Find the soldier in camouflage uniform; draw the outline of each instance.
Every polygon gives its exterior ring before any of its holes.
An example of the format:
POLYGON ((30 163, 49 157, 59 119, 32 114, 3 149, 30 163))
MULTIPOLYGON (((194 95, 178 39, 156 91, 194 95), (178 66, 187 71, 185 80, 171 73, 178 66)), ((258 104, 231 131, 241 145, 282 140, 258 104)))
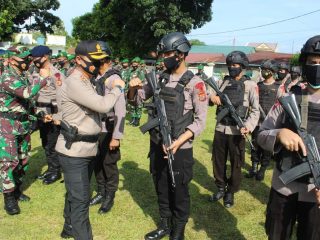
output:
POLYGON ((204 67, 201 63, 199 66, 198 64, 198 73, 194 74, 200 77, 204 82, 208 77, 204 72, 204 67))
POLYGON ((128 83, 130 80, 130 75, 129 60, 126 58, 121 61, 122 68, 121 73, 121 77, 125 82, 126 86, 125 84, 125 90, 129 89, 128 88, 128 83))
POLYGON ((68 72, 68 71, 70 67, 70 65, 67 58, 68 56, 69 55, 65 52, 59 52, 57 60, 57 64, 58 64, 57 66, 61 73, 62 72, 66 77, 68 72))
POLYGON ((0 49, 0 77, 3 71, 4 71, 6 56, 7 56, 7 52, 4 50, 0 49))
MULTIPOLYGON (((131 80, 134 78, 138 78, 143 81, 145 80, 145 75, 143 71, 143 70, 140 69, 139 65, 141 61, 141 60, 139 57, 135 57, 131 62, 130 76, 129 79, 131 80)), ((132 122, 128 123, 134 126, 139 126, 142 112, 142 108, 143 106, 144 105, 140 104, 135 106, 130 105, 130 109, 131 121, 132 122)))
POLYGON ((47 82, 48 71, 45 70, 40 72, 41 77, 34 74, 31 82, 25 73, 28 69, 29 65, 29 51, 15 56, 10 56, 8 62, 8 66, 0 77, 0 142, 1 146, 0 151, 0 176, 2 184, 0 186, 4 196, 4 208, 8 214, 12 215, 21 213, 17 200, 29 200, 30 198, 23 194, 20 189, 22 182, 22 177, 25 173, 28 167, 28 154, 30 150, 30 130, 31 124, 30 117, 30 101, 47 82))

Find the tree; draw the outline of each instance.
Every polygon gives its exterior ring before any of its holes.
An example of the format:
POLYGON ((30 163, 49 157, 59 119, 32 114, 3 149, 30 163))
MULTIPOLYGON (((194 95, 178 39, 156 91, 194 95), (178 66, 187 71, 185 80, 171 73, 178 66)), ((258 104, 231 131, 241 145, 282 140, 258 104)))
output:
POLYGON ((207 45, 205 43, 197 39, 191 39, 190 41, 191 45, 202 45, 200 46, 207 45))
POLYGON ((294 54, 290 60, 290 64, 293 66, 299 66, 300 65, 299 60, 300 54, 298 53, 296 54, 294 54))
POLYGON ((0 39, 8 39, 13 32, 19 32, 23 29, 30 30, 39 31, 44 34, 47 33, 53 33, 52 27, 59 24, 60 19, 56 16, 49 12, 49 10, 55 10, 59 8, 60 4, 58 0, 0 0, 0 39))
POLYGON ((73 36, 79 39, 86 40, 91 39, 106 40, 114 50, 115 54, 132 57, 136 55, 142 55, 151 50, 155 50, 156 45, 162 36, 169 32, 176 31, 180 31, 184 33, 188 33, 193 29, 203 26, 206 22, 211 20, 211 7, 213 0, 133 0, 114 0, 108 1, 102 0, 94 6, 92 12, 76 18, 73 21, 73 36))

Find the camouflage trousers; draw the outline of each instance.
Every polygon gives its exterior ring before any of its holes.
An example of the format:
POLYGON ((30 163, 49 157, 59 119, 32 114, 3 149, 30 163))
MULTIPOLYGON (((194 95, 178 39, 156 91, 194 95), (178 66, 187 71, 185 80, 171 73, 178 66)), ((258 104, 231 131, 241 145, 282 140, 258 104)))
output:
POLYGON ((141 118, 143 105, 134 106, 130 105, 130 110, 129 108, 131 118, 136 118, 140 119, 141 118))
POLYGON ((0 133, 0 191, 5 193, 14 191, 16 184, 21 184, 22 178, 25 174, 28 167, 28 162, 29 152, 31 148, 30 134, 20 135, 6 134, 0 133))

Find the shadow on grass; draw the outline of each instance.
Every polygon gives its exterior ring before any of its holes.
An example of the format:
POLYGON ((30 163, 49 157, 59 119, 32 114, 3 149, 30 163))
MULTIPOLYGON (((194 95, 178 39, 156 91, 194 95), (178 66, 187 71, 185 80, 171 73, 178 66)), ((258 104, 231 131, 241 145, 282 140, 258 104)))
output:
POLYGON ((32 155, 29 159, 29 168, 24 177, 22 186, 24 190, 26 190, 36 181, 37 181, 36 177, 40 175, 44 166, 47 165, 45 154, 43 148, 40 146, 37 147, 32 149, 32 152, 31 150, 32 155))
POLYGON ((194 222, 194 227, 193 227, 195 231, 205 231, 209 239, 231 239, 244 240, 246 239, 242 234, 237 228, 237 220, 220 202, 212 203, 208 201, 209 195, 205 194, 201 194, 198 187, 194 184, 190 184, 191 200, 191 217, 194 222))
POLYGON ((133 199, 137 204, 146 216, 150 216, 155 223, 159 221, 158 207, 156 195, 152 181, 152 176, 148 171, 139 168, 137 163, 133 161, 126 161, 122 163, 122 167, 119 171, 124 177, 123 183, 123 187, 119 190, 125 190, 129 191, 133 199))

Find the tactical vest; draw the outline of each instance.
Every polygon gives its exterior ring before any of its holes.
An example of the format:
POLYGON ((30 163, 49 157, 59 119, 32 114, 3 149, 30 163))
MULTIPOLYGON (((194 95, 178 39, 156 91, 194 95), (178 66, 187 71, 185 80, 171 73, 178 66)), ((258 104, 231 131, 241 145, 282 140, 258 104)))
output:
MULTIPOLYGON (((223 93, 227 95, 239 116, 243 120, 247 117, 248 111, 248 107, 243 105, 245 96, 246 89, 245 88, 245 81, 251 79, 246 76, 243 76, 242 79, 238 80, 238 81, 228 76, 224 79, 222 86, 224 85, 225 81, 229 81, 228 82, 227 86, 223 89, 222 90, 223 93)), ((227 115, 221 121, 221 123, 227 126, 235 126, 237 125, 235 121, 233 120, 231 116, 227 115)), ((225 106, 221 105, 217 107, 216 115, 217 113, 217 116, 220 112, 224 107, 225 106)))
MULTIPOLYGON (((320 141, 320 129, 319 125, 320 121, 320 104, 316 104, 311 102, 306 103, 309 105, 307 107, 308 111, 307 118, 301 110, 303 102, 302 100, 303 94, 307 93, 301 91, 306 91, 308 90, 303 90, 297 85, 291 88, 291 92, 295 93, 297 103, 301 113, 302 122, 305 117, 307 120, 307 125, 306 129, 308 133, 312 134, 314 137, 319 151, 320 141)), ((302 163, 302 161, 296 152, 291 152, 283 148, 279 153, 275 155, 277 162, 277 167, 279 171, 285 171, 293 167, 302 163)), ((295 132, 297 131, 293 127, 291 120, 286 115, 283 121, 283 128, 287 128, 295 132)), ((295 180, 304 183, 308 183, 312 182, 311 175, 295 180)))
MULTIPOLYGON (((192 123, 194 119, 193 116, 193 111, 191 110, 184 115, 184 108, 185 100, 184 91, 185 87, 195 75, 190 71, 188 71, 182 75, 175 88, 165 86, 169 80, 170 76, 168 73, 164 72, 160 75, 159 80, 159 84, 161 89, 159 94, 160 98, 164 101, 165 108, 168 121, 171 131, 171 135, 172 139, 177 139, 185 131, 186 127, 192 123)), ((159 134, 157 129, 156 131, 150 131, 151 139, 159 139, 159 136, 155 136, 155 134, 159 134)), ((154 108, 152 115, 156 116, 155 110, 154 108)), ((158 142, 157 140, 153 142, 158 142)))
POLYGON ((94 83, 95 87, 96 85, 96 90, 99 95, 104 96, 105 94, 105 80, 109 78, 111 76, 116 74, 117 75, 121 78, 121 75, 119 71, 115 69, 111 68, 113 69, 110 69, 100 78, 95 82, 94 83))
POLYGON ((261 107, 266 115, 267 115, 271 108, 274 104, 276 100, 278 90, 281 84, 280 82, 274 82, 273 84, 269 85, 264 84, 263 82, 259 82, 258 84, 259 90, 259 102, 261 107))

